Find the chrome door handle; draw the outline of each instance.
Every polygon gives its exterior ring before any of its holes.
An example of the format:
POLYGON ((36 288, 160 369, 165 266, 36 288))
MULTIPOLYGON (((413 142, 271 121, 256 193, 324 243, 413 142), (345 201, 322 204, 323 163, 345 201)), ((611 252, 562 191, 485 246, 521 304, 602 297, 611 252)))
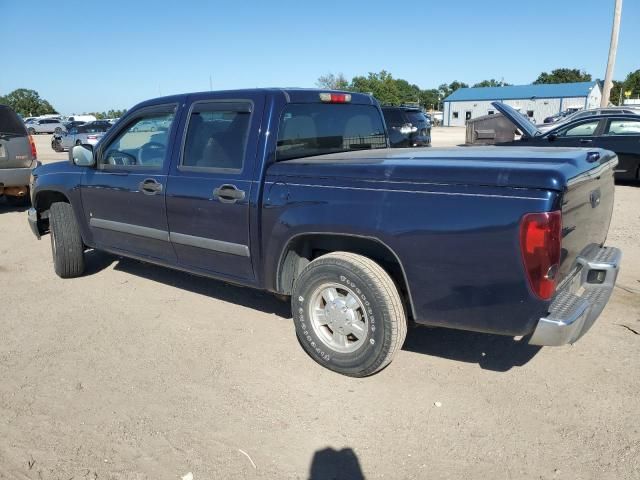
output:
POLYGON ((591 139, 580 139, 580 143, 592 143, 593 140, 591 139))
POLYGON ((139 184, 139 189, 146 195, 154 195, 162 192, 163 186, 153 178, 148 178, 144 180, 139 184))
POLYGON ((213 198, 218 200, 223 203, 235 203, 245 199, 245 192, 239 189, 235 185, 229 184, 225 184, 213 190, 213 198))

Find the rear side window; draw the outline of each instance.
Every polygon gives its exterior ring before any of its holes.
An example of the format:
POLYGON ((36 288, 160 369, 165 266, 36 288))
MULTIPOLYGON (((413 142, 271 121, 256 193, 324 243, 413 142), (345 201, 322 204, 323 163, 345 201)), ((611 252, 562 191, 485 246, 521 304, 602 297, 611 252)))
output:
POLYGON ((387 126, 392 127, 400 127, 406 124, 406 122, 401 110, 399 109, 383 109, 383 113, 387 126))
POLYGON ((623 120, 611 120, 609 125, 607 135, 629 135, 640 136, 640 120, 630 119, 625 119, 623 120))
POLYGON ((238 171, 242 169, 250 123, 252 105, 248 102, 216 102, 196 104, 191 113, 184 147, 181 167, 193 168, 238 171))
POLYGON ((11 109, 5 106, 0 106, 0 134, 19 135, 26 135, 26 131, 23 123, 15 112, 11 109))
POLYGON ((407 111, 406 114, 410 123, 415 126, 421 123, 426 123, 427 121, 425 114, 419 111, 407 111))
POLYGON ((347 151, 381 148, 386 148, 386 137, 381 115, 376 107, 372 105, 334 104, 290 104, 285 107, 279 126, 276 156, 276 160, 282 160, 347 151))

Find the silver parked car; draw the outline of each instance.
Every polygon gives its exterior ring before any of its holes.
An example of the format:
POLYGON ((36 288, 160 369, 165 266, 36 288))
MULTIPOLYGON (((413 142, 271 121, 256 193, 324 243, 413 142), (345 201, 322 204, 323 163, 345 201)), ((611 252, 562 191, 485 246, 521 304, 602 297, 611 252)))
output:
POLYGON ((0 196, 4 196, 9 204, 16 205, 27 203, 31 172, 38 164, 36 157, 36 148, 32 138, 28 135, 23 122, 11 108, 0 104, 0 196))
POLYGON ((50 118, 40 119, 31 121, 25 124, 26 127, 29 134, 32 135, 40 133, 60 133, 64 131, 64 125, 60 119, 50 118))
POLYGON ((95 145, 104 135, 112 125, 105 121, 95 121, 72 127, 67 131, 54 135, 51 144, 53 149, 58 152, 70 150, 76 145, 86 144, 95 145))

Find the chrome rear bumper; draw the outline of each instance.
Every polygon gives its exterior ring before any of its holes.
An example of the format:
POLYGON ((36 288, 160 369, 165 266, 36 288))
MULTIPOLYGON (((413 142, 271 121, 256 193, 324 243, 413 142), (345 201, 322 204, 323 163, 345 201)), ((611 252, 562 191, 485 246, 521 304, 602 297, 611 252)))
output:
POLYGON ((529 341, 532 345, 556 346, 575 342, 587 332, 601 313, 609 299, 615 284, 619 269, 622 253, 619 249, 611 247, 603 247, 594 249, 584 256, 578 257, 579 271, 556 295, 546 316, 540 319, 529 341))

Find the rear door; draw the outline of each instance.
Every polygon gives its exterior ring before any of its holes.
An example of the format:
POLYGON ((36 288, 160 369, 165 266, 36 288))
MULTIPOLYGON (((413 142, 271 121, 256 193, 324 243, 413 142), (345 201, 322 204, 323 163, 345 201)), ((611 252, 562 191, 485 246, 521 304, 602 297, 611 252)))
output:
POLYGON ((264 102, 264 93, 246 93, 240 97, 221 94, 213 98, 208 94, 206 99, 200 100, 197 96, 188 98, 191 106, 186 118, 185 132, 177 162, 171 168, 168 180, 166 204, 171 241, 177 255, 178 263, 186 267, 205 271, 218 276, 229 277, 251 282, 254 278, 249 241, 249 232, 252 191, 260 186, 254 180, 256 173, 256 162, 264 102))
POLYGON ((613 151, 618 155, 619 163, 616 169, 616 178, 630 180, 635 180, 640 178, 640 116, 638 119, 626 117, 620 118, 608 118, 602 134, 598 139, 598 147, 604 148, 613 151))
POLYGON ((96 150, 96 168, 87 169, 81 188, 84 212, 96 245, 104 248, 118 250, 142 257, 175 263, 175 255, 169 241, 165 201, 169 160, 173 143, 172 139, 177 129, 175 120, 177 104, 170 104, 144 108, 134 114, 96 150), (154 131, 139 132, 136 127, 142 122, 151 122, 159 128, 154 131), (168 127, 160 127, 168 123, 168 127))
POLYGON ((30 167, 34 159, 31 152, 31 148, 24 124, 13 110, 5 106, 0 105, 0 169, 5 168, 25 168, 30 167))

